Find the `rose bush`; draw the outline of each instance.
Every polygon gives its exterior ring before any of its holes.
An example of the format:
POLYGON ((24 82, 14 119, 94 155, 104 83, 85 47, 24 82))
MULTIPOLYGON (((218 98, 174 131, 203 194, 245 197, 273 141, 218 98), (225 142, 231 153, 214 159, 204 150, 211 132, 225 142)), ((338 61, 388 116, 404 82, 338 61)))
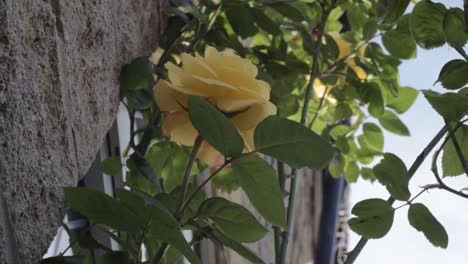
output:
MULTIPOLYGON (((343 59, 347 66, 351 68, 354 72, 357 78, 361 80, 365 80, 369 77, 365 70, 356 64, 355 57, 359 57, 361 59, 365 59, 364 55, 366 46, 361 42, 357 44, 358 49, 357 52, 353 52, 353 48, 351 44, 343 38, 339 32, 329 32, 330 37, 334 40, 338 48, 338 56, 335 61, 338 61, 343 59)), ((321 79, 315 79, 314 82, 314 90, 318 97, 321 98, 325 96, 332 103, 336 103, 335 99, 329 96, 330 93, 333 87, 328 87, 319 80, 321 79)))
MULTIPOLYGON (((253 140, 253 133, 257 124, 268 116, 276 113, 276 106, 270 102, 270 84, 256 78, 258 71, 256 66, 248 60, 236 55, 234 51, 229 49, 221 52, 212 47, 207 46, 204 57, 198 54, 194 56, 185 53, 181 55, 182 66, 180 67, 171 62, 166 63, 165 67, 168 71, 168 77, 169 81, 161 80, 154 86, 154 93, 156 102, 159 107, 166 115, 163 125, 163 134, 170 136, 173 141, 186 146, 192 146, 198 134, 190 120, 187 109, 187 104, 189 96, 193 95, 201 97, 224 113, 233 123, 238 130, 244 141, 245 145, 244 151, 252 151, 254 147, 253 140)), ((216 150, 204 141, 197 157, 211 167, 220 166, 224 161, 223 155, 216 150)))

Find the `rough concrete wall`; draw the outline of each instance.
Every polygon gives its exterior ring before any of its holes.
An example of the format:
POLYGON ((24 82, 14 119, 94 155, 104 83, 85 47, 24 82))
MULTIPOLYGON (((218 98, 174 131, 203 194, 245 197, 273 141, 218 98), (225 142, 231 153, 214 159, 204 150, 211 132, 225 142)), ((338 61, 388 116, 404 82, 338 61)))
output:
POLYGON ((85 174, 106 133, 114 119, 118 104, 118 73, 122 65, 134 57, 149 54, 157 45, 160 21, 161 0, 0 0, 0 263, 36 263, 44 254, 60 223, 64 213, 62 187, 75 185, 79 177, 85 174))

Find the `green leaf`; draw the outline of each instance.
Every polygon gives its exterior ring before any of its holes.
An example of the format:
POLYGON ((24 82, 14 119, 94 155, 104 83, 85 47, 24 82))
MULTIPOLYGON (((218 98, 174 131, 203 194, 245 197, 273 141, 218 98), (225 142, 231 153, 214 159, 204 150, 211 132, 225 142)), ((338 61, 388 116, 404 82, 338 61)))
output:
POLYGON ((434 109, 442 116, 450 121, 457 121, 468 113, 468 95, 461 93, 448 93, 440 94, 436 92, 428 90, 423 91, 423 93, 426 98, 434 109))
POLYGON ((349 104, 345 103, 340 103, 336 105, 335 112, 335 120, 337 120, 337 121, 349 118, 353 115, 353 112, 349 104))
POLYGON ((214 197, 208 199, 202 203, 197 214, 201 217, 207 217, 217 224, 220 229, 230 237, 237 241, 250 243, 255 242, 264 237, 268 230, 260 224, 252 214, 245 208, 240 205, 227 200, 221 197, 214 197))
POLYGON ((152 240, 159 240, 164 241, 168 243, 176 248, 193 264, 199 264, 200 262, 197 256, 193 251, 181 232, 177 221, 172 215, 167 208, 163 207, 160 203, 147 204, 145 211, 146 210, 148 212, 150 221, 147 226, 146 235, 152 240))
MULTIPOLYGON (((137 219, 143 223, 139 230, 145 230, 145 236, 151 241, 160 240, 168 243, 176 248, 192 263, 200 263, 198 258, 194 252, 191 249, 180 230, 179 224, 172 214, 170 206, 167 206, 162 200, 158 200, 159 195, 169 195, 165 193, 161 193, 154 197, 141 193, 121 189, 117 190, 117 194, 123 206, 135 214, 137 214, 137 219)), ((189 195, 191 190, 189 186, 189 195)))
POLYGON ((40 262, 40 264, 83 264, 84 257, 82 256, 53 256, 55 257, 51 257, 43 259, 40 262))
POLYGON ((344 170, 345 164, 345 160, 343 156, 340 153, 336 152, 330 163, 328 168, 330 173, 333 177, 337 177, 341 176, 344 170))
POLYGON ((251 8, 246 5, 240 4, 242 5, 234 5, 229 7, 225 12, 227 18, 233 29, 240 37, 244 38, 250 37, 256 34, 258 30, 254 25, 254 18, 251 12, 251 8))
POLYGON ((419 93, 416 89, 409 87, 401 87, 399 91, 399 93, 397 97, 389 96, 388 100, 387 101, 387 106, 391 108, 397 112, 398 114, 402 114, 406 112, 413 104, 417 97, 419 93))
MULTIPOLYGON (((452 141, 453 140, 449 140, 443 148, 442 165, 443 176, 456 176, 460 175, 464 173, 464 169, 461 163, 452 141)), ((466 162, 468 162, 468 126, 464 125, 455 132, 455 136, 459 145, 466 162)))
POLYGON ((253 16, 258 27, 259 27, 266 32, 270 33, 274 36, 281 34, 281 31, 278 24, 276 23, 266 15, 262 9, 258 8, 251 9, 253 16))
POLYGON ((359 144, 360 142, 361 147, 366 148, 379 153, 382 151, 384 143, 384 138, 382 130, 376 124, 370 123, 364 123, 363 126, 363 135, 359 136, 358 138, 359 144))
POLYGON ((278 114, 281 116, 286 117, 295 114, 298 110, 300 105, 297 96, 289 95, 287 96, 279 99, 276 104, 278 109, 278 114))
POLYGON ((336 126, 331 129, 330 134, 332 137, 336 139, 340 137, 345 137, 351 130, 351 128, 350 127, 346 125, 341 125, 341 124, 336 126))
MULTIPOLYGON (((150 164, 146 159, 141 157, 135 153, 130 156, 130 159, 127 160, 127 167, 130 171, 128 178, 129 183, 133 183, 136 182, 132 178, 137 178, 139 177, 145 179, 140 183, 144 186, 135 186, 136 187, 141 187, 145 190, 151 191, 152 190, 158 191, 162 189, 161 184, 160 177, 157 176, 154 171, 150 164), (145 186, 145 184, 150 186, 145 186)), ((152 192, 147 192, 150 193, 152 192)))
POLYGON ((358 234, 366 238, 371 239, 380 238, 386 235, 392 226, 393 222, 394 214, 394 210, 390 204, 386 201, 381 199, 368 199, 360 202, 355 205, 352 210, 352 214, 356 215, 357 217, 350 219, 348 223, 351 229, 358 234))
POLYGON ((409 130, 408 129, 404 123, 397 117, 397 115, 392 112, 388 110, 386 110, 384 114, 378 119, 380 124, 388 131, 398 135, 405 136, 409 136, 410 134, 409 130))
POLYGON ((374 182, 376 179, 373 170, 371 168, 363 167, 361 169, 361 174, 362 178, 366 180, 371 180, 369 181, 374 182))
POLYGON ((393 24, 403 15, 409 4, 410 0, 379 0, 376 8, 377 14, 380 18, 383 24, 393 24))
POLYGON ((262 153, 276 158, 295 168, 309 166, 318 169, 325 167, 331 159, 335 151, 330 144, 318 135, 302 125, 296 122, 283 118, 275 116, 270 116, 261 122, 257 127, 254 134, 254 141, 256 149, 262 153))
POLYGON ((159 142, 152 145, 150 147, 146 154, 146 158, 157 175, 158 175, 163 179, 164 183, 164 187, 166 191, 171 191, 182 183, 183 173, 187 164, 188 160, 188 155, 181 146, 173 142, 163 141, 164 142, 159 142))
POLYGON ((132 90, 126 92, 125 95, 125 100, 126 98, 128 104, 127 105, 129 109, 136 110, 142 110, 146 109, 150 107, 155 103, 153 97, 153 92, 151 88, 146 89, 132 90))
POLYGON ((241 154, 244 147, 244 143, 242 138, 230 120, 214 107, 201 98, 192 95, 189 99, 188 106, 189 116, 195 129, 199 132, 200 136, 205 139, 208 143, 220 152, 226 157, 234 157, 241 154))
POLYGON ((253 264, 265 264, 267 263, 263 260, 252 251, 251 250, 240 243, 232 239, 220 232, 219 232, 214 231, 214 236, 225 246, 230 248, 249 261, 253 264))
POLYGON ((216 188, 224 192, 230 193, 238 189, 240 186, 239 180, 234 173, 233 174, 232 168, 226 168, 222 170, 213 178, 212 183, 212 185, 216 188))
POLYGON ((448 236, 446 231, 444 227, 440 223, 432 214, 426 206, 420 203, 411 204, 408 212, 408 219, 411 225, 417 230, 423 233, 426 237, 434 246, 443 248, 447 248, 448 244, 448 236))
POLYGON ((459 8, 451 8, 446 12, 443 23, 445 36, 447 42, 452 45, 461 47, 465 45, 468 40, 468 35, 465 31, 465 19, 463 10, 459 8))
POLYGON ((445 40, 444 27, 443 25, 446 9, 444 5, 439 3, 434 3, 428 0, 424 0, 417 3, 414 8, 411 14, 410 21, 410 26, 413 37, 419 46, 425 49, 430 49, 434 48, 439 47, 445 44, 445 40))
POLYGON ((373 83, 368 83, 370 84, 365 87, 364 97, 365 101, 369 102, 368 109, 369 113, 374 117, 378 118, 384 114, 385 110, 384 105, 384 101, 381 90, 378 85, 379 84, 373 83))
POLYGON ((413 39, 410 33, 406 33, 398 30, 390 30, 385 32, 382 37, 382 41, 385 47, 390 53, 392 55, 399 58, 406 59, 416 58, 416 44, 413 39))
POLYGON ((183 264, 185 263, 184 258, 182 253, 174 247, 172 246, 170 246, 167 250, 167 251, 164 257, 162 264, 183 264))
POLYGON ((404 163, 395 155, 391 153, 385 153, 383 158, 373 169, 374 174, 381 184, 385 185, 390 193, 395 199, 403 201, 407 201, 411 196, 410 192, 408 188, 409 179, 409 175, 406 167, 404 163))
POLYGON ((99 258, 98 264, 129 264, 131 263, 129 254, 127 252, 119 251, 110 251, 112 252, 107 252, 99 258))
POLYGON ((119 79, 121 88, 121 93, 123 92, 125 95, 125 91, 135 90, 146 89, 153 80, 152 69, 152 65, 147 57, 140 57, 133 60, 122 68, 119 79))
POLYGON ((468 83, 468 63, 464 60, 459 59, 455 59, 450 61, 443 66, 439 75, 438 79, 442 84, 445 88, 453 90, 454 89, 458 89, 462 87, 468 83))
POLYGON ((344 171, 345 180, 349 183, 352 183, 357 181, 359 174, 360 170, 359 167, 356 162, 352 161, 348 162, 347 161, 344 171))
POLYGON ((285 2, 283 3, 279 2, 270 5, 271 7, 284 16, 288 18, 294 22, 299 23, 303 21, 304 20, 304 16, 300 9, 292 3, 285 2))
POLYGON ((357 30, 363 27, 363 26, 366 21, 366 17, 365 15, 359 6, 355 4, 348 4, 346 8, 346 14, 348 18, 350 24, 353 29, 353 30, 357 30))
POLYGON ((375 36, 377 32, 378 28, 377 20, 374 18, 369 18, 366 22, 363 27, 363 39, 365 40, 369 40, 375 36))
POLYGON ((72 210, 80 213, 86 216, 93 222, 97 224, 103 224, 115 229, 122 231, 137 231, 142 227, 143 223, 133 212, 106 194, 90 188, 84 188, 66 187, 64 189, 65 197, 72 210))
POLYGON ((122 164, 120 158, 121 157, 113 156, 115 157, 110 157, 101 162, 101 168, 102 172, 110 176, 113 176, 119 173, 121 173, 122 168, 122 164))
POLYGON ((233 172, 239 180, 241 186, 247 195, 252 204, 263 217, 271 223, 278 226, 285 227, 286 225, 285 211, 282 194, 276 174, 276 172, 266 161, 255 155, 247 155, 233 161, 232 166, 233 172))

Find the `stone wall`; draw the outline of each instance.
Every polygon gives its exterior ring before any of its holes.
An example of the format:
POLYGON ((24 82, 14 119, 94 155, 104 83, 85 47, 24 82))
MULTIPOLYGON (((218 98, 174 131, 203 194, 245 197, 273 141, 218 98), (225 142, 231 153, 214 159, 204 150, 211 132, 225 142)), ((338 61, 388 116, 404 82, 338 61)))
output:
POLYGON ((118 74, 122 65, 137 56, 149 54, 157 45, 161 21, 161 0, 0 0, 0 263, 37 263, 45 252, 64 216, 62 187, 75 185, 78 179, 85 174, 114 118, 118 104, 118 74))

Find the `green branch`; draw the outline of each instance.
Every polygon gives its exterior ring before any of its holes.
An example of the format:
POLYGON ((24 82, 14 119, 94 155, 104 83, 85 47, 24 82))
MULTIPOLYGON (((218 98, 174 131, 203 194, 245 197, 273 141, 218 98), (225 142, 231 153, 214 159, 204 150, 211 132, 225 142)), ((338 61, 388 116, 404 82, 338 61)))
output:
MULTIPOLYGON (((310 100, 312 96, 314 81, 319 75, 319 66, 320 50, 325 30, 328 17, 334 5, 334 2, 332 8, 328 9, 324 8, 322 17, 319 25, 321 29, 317 38, 313 52, 313 59, 310 77, 310 79, 308 83, 303 106, 302 109, 300 122, 303 126, 306 123, 310 100)), ((279 263, 284 264, 286 263, 289 240, 290 235, 293 228, 294 214, 294 208, 296 192, 297 180, 297 169, 293 169, 292 171, 290 183, 288 204, 287 211, 287 228, 283 231, 282 236, 281 250, 280 259, 279 263)))
MULTIPOLYGON (((444 126, 434 137, 424 149, 416 159, 413 163, 408 172, 409 176, 409 180, 412 178, 423 162, 429 155, 434 148, 443 138, 448 131, 448 127, 444 126)), ((353 264, 367 243, 369 239, 362 237, 354 248, 349 254, 344 264, 353 264)), ((444 184, 442 180, 438 177, 439 185, 441 185, 436 188, 445 189, 451 192, 463 197, 468 195, 465 194, 452 189, 444 184)), ((468 121, 468 119, 460 121, 454 129, 455 132, 464 122, 468 121)), ((391 195, 387 201, 392 205, 395 200, 391 195)), ((449 139, 446 138, 443 144, 449 139)), ((435 176, 437 179, 438 172, 435 176)))
MULTIPOLYGON (((435 136, 424 149, 416 159, 413 163, 408 172, 409 176, 410 180, 433 149, 444 136, 447 132, 447 128, 445 125, 435 136)), ((354 248, 348 255, 347 260, 346 258, 345 264, 353 264, 367 243, 369 239, 362 237, 354 248)), ((392 205, 395 200, 391 195, 387 201, 392 205)))
MULTIPOLYGON (((199 135, 196 139, 185 170, 183 180, 181 192, 179 198, 178 203, 175 214, 176 221, 180 221, 183 215, 183 207, 185 203, 190 177, 191 172, 199 151, 201 144, 203 140, 199 135)), ((164 242, 161 246, 156 254, 154 263, 159 264, 162 260, 166 252, 168 246, 168 242, 164 242)))

